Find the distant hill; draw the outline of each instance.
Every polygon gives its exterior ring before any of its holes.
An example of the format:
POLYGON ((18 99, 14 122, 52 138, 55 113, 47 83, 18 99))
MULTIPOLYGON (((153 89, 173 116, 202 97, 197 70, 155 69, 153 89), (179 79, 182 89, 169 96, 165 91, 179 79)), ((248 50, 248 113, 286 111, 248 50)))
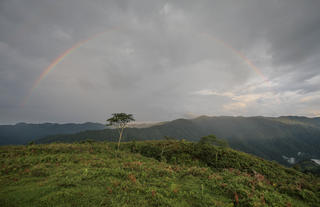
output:
MULTIPOLYGON (((169 122, 161 123, 163 124, 145 128, 128 128, 125 133, 125 140, 149 140, 162 139, 166 136, 174 137, 180 139, 185 139, 191 141, 198 141, 201 137, 209 134, 213 134, 228 141, 232 148, 259 156, 269 160, 275 160, 283 164, 289 164, 288 161, 293 161, 292 165, 300 152, 306 154, 311 158, 320 159, 320 118, 294 117, 293 116, 273 118, 274 117, 227 117, 229 116, 215 117, 202 116, 194 119, 179 119, 169 122)), ((74 134, 50 136, 37 140, 38 143, 65 142, 71 142, 89 139, 115 141, 117 134, 116 130, 108 129, 82 132, 74 134)))
POLYGON ((13 125, 0 125, 0 145, 14 145, 25 144, 33 140, 45 137, 45 136, 57 134, 70 134, 88 130, 101 130, 105 128, 105 126, 101 124, 97 123, 92 123, 88 122, 86 123, 78 124, 70 123, 66 124, 48 123, 38 124, 20 123, 13 125))
POLYGON ((128 123, 128 128, 146 128, 154 126, 162 125, 163 124, 167 122, 130 122, 132 123, 128 123))

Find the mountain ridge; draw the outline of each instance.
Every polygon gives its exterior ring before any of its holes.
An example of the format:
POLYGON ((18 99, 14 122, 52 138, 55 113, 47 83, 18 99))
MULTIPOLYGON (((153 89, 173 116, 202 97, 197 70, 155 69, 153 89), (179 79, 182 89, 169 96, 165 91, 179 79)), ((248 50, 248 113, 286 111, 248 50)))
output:
MULTIPOLYGON (((291 158, 296 156, 298 152, 307 153, 313 158, 318 159, 320 156, 320 151, 318 146, 320 146, 320 123, 318 118, 284 117, 238 117, 224 116, 216 117, 203 116, 193 119, 178 119, 159 125, 153 126, 146 128, 126 128, 124 140, 147 140, 162 139, 166 136, 193 141, 197 141, 203 136, 210 134, 214 134, 218 137, 227 140, 232 148, 262 157, 269 160, 275 160, 283 164, 289 164, 281 157, 285 156, 291 158)), ((117 138, 117 131, 110 129, 105 129, 98 131, 90 131, 80 132, 76 134, 49 136, 35 141, 38 143, 63 142, 71 142, 89 139, 104 141, 115 141, 117 138)))
POLYGON ((81 131, 99 129, 103 129, 106 127, 99 123, 88 122, 82 123, 66 123, 62 124, 58 123, 40 123, 42 124, 28 123, 21 122, 13 125, 0 125, 0 145, 5 145, 14 144, 12 145, 26 144, 31 141, 37 139, 50 135, 61 134, 69 134, 76 133, 81 131))

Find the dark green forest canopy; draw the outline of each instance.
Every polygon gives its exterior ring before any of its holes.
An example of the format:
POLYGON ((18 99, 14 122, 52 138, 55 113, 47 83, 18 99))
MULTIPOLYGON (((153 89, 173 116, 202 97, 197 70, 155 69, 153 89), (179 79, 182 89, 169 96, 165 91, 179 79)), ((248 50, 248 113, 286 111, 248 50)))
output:
MULTIPOLYGON (((275 160, 286 165, 289 163, 281 156, 292 157, 299 159, 298 152, 304 153, 305 158, 320 158, 320 152, 319 148, 320 144, 320 118, 292 117, 281 117, 277 118, 259 117, 211 117, 203 116, 195 119, 180 119, 147 128, 128 128, 125 133, 124 140, 158 140, 162 139, 166 136, 193 141, 199 141, 201 137, 213 134, 218 138, 226 140, 232 148, 256 155, 269 160, 275 160)), ((36 141, 39 143, 64 142, 72 142, 90 139, 99 140, 116 141, 117 134, 116 130, 107 129, 95 131, 88 131, 70 135, 64 135, 50 136, 36 141)))

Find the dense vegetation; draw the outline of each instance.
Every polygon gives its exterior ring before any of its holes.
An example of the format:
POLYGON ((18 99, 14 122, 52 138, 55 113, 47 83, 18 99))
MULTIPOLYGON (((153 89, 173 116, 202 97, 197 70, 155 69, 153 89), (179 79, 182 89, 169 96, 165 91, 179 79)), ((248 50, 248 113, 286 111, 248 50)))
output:
POLYGON ((320 177, 320 165, 311 160, 303 160, 305 161, 301 161, 294 165, 293 168, 297 170, 301 171, 305 173, 311 173, 320 177))
POLYGON ((58 144, 19 146, 0 146, 0 206, 127 206, 247 206, 320 206, 320 182, 319 178, 296 171, 245 153, 236 151, 229 148, 218 147, 203 143, 194 143, 185 141, 168 140, 164 141, 129 142, 121 144, 121 149, 117 150, 116 143, 96 142, 88 142, 68 144, 58 144))
POLYGON ((105 128, 105 126, 101 124, 97 123, 92 123, 89 122, 81 124, 72 124, 74 123, 64 124, 50 123, 36 124, 20 123, 13 125, 0 125, 0 145, 9 145, 26 144, 33 140, 42 138, 49 135, 64 134, 71 134, 76 133, 81 131, 92 130, 100 130, 105 128))
MULTIPOLYGON (((297 154, 299 153, 305 155, 304 159, 309 158, 320 159, 320 118, 292 117, 281 117, 277 118, 259 117, 208 117, 204 116, 198 118, 189 120, 185 119, 180 119, 170 122, 162 123, 164 124, 146 128, 130 128, 126 130, 124 139, 128 141, 133 139, 140 140, 161 139, 165 136, 177 137, 192 141, 197 141, 203 136, 214 133, 217 137, 226 139, 232 148, 259 156, 269 160, 275 160, 282 164, 289 164, 282 156, 291 157, 298 159, 297 154)), ((116 141, 113 137, 117 137, 117 133, 115 130, 107 129, 106 130, 90 131, 83 132, 71 135, 63 135, 51 136, 38 140, 38 143, 65 142, 71 142, 84 140, 88 139, 116 141)))

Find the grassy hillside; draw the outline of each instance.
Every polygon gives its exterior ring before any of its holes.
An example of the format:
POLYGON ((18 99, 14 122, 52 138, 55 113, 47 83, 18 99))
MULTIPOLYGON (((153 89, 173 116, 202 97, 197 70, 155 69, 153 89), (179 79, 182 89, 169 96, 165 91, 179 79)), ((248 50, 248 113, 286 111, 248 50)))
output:
POLYGON ((0 146, 0 206, 143 206, 262 206, 320 206, 320 182, 319 178, 304 174, 269 161, 227 148, 222 148, 204 144, 204 145, 183 141, 168 141, 127 142, 123 144, 120 151, 115 150, 116 143, 91 142, 68 144, 58 144, 19 146, 0 146))
MULTIPOLYGON (((297 158, 298 152, 308 154, 311 158, 320 159, 320 151, 318 146, 320 146, 320 123, 319 118, 293 117, 281 117, 277 118, 259 117, 209 117, 203 116, 198 118, 189 120, 185 119, 180 119, 165 123, 162 125, 139 129, 135 128, 126 129, 126 141, 134 139, 138 140, 161 139, 165 136, 188 139, 190 141, 197 141, 203 136, 210 134, 214 134, 219 137, 227 140, 232 148, 259 156, 269 160, 275 160, 283 164, 289 164, 281 156, 297 158)), ((108 129, 97 131, 88 131, 70 135, 63 135, 51 136, 38 140, 39 143, 62 142, 71 142, 85 140, 89 138, 97 140, 105 140, 114 141, 113 137, 117 137, 117 131, 108 129)))

